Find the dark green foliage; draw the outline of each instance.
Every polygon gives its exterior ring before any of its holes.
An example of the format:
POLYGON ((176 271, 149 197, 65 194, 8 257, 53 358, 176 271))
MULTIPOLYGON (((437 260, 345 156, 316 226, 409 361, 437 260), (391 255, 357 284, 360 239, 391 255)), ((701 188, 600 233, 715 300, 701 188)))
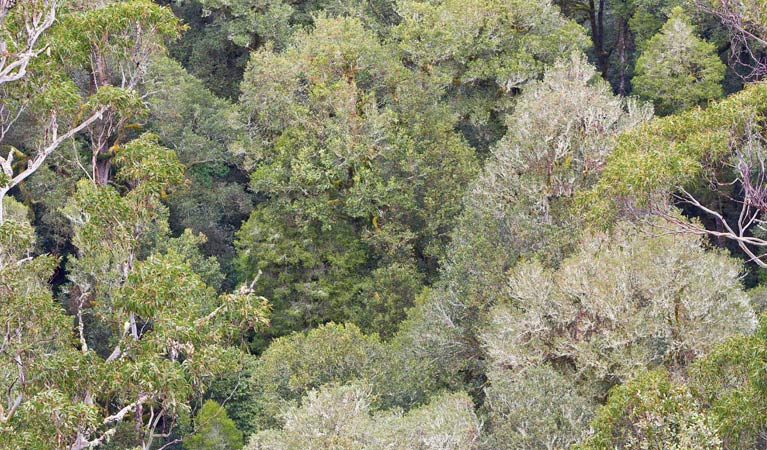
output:
POLYGON ((254 53, 243 83, 242 105, 248 120, 248 139, 235 149, 242 152, 252 170, 251 187, 264 199, 238 233, 238 266, 243 279, 250 279, 262 270, 264 291, 276 306, 271 334, 278 335, 331 320, 352 322, 390 336, 423 283, 435 275, 436 261, 443 253, 453 221, 459 212, 461 191, 477 170, 473 152, 452 129, 451 114, 429 96, 420 99, 411 95, 422 81, 406 69, 358 20, 319 17, 314 33, 299 33, 293 47, 280 54, 267 49, 254 53))
POLYGON ((234 285, 234 272, 231 261, 234 256, 234 233, 253 208, 252 195, 247 192, 236 158, 228 151, 228 146, 241 134, 237 127, 237 115, 232 104, 213 95, 204 84, 190 75, 174 61, 167 58, 158 57, 153 62, 147 77, 147 90, 153 94, 149 98, 151 110, 148 127, 156 132, 164 143, 175 149, 180 160, 186 167, 186 175, 190 180, 190 187, 167 198, 170 211, 170 224, 173 231, 180 232, 187 228, 207 236, 201 245, 207 255, 216 257, 223 267, 229 288, 234 285))
POLYGON ((742 83, 767 73, 767 15, 762 0, 540 0, 0 0, 0 346, 0 448, 337 450, 727 449, 763 448, 767 434, 767 326, 754 315, 765 308, 767 181, 766 85, 742 83))

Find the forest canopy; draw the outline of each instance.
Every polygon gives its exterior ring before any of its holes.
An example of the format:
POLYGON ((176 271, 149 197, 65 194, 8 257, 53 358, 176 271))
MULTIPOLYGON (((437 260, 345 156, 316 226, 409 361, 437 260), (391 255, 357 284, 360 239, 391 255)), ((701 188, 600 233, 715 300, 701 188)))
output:
POLYGON ((687 0, 0 0, 0 449, 476 450, 529 449, 753 449, 767 446, 767 85, 767 7, 760 1, 687 0))

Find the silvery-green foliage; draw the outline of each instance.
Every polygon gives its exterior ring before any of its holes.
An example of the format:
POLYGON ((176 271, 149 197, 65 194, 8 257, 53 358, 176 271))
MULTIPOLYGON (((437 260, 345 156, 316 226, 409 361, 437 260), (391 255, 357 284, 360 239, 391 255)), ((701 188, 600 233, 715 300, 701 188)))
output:
POLYGON ((456 226, 441 281, 413 311, 403 331, 419 337, 413 339, 423 353, 439 356, 443 366, 454 368, 481 361, 476 328, 481 324, 488 309, 498 302, 506 279, 505 273, 520 256, 538 254, 554 265, 569 251, 579 230, 568 208, 573 193, 591 185, 597 177, 620 132, 648 118, 652 110, 633 101, 614 96, 606 83, 600 80, 583 56, 575 54, 548 69, 543 81, 530 84, 518 99, 514 112, 507 119, 509 131, 496 146, 481 175, 464 199, 465 209, 456 226))
POLYGON ((436 397, 428 405, 405 414, 398 411, 375 413, 371 408, 371 388, 363 384, 357 383, 342 386, 328 385, 307 394, 301 406, 289 409, 285 415, 285 426, 280 430, 270 430, 254 435, 247 448, 251 450, 286 450, 293 449, 316 450, 332 449, 337 450, 418 449, 429 450, 466 450, 476 448, 480 431, 480 424, 474 412, 471 400, 463 393, 446 394, 436 397))
POLYGON ((501 368, 495 368, 488 373, 487 404, 489 412, 489 423, 487 428, 491 431, 484 448, 523 449, 543 449, 552 450, 566 448, 583 437, 593 414, 595 403, 582 392, 573 379, 560 373, 549 365, 539 365, 512 374, 501 368))
POLYGON ((490 311, 488 324, 482 336, 489 365, 487 394, 494 439, 501 448, 556 448, 576 442, 584 433, 597 402, 611 385, 625 381, 649 367, 664 366, 678 371, 732 335, 752 332, 757 322, 749 300, 740 283, 741 264, 723 253, 704 250, 699 238, 689 235, 663 234, 661 228, 622 223, 612 233, 593 233, 585 237, 574 254, 563 261, 558 269, 553 270, 534 260, 520 263, 509 272, 504 301, 490 311))
POLYGON ((739 280, 742 265, 723 253, 704 250, 699 238, 690 235, 664 234, 657 228, 621 224, 613 233, 595 233, 585 238, 576 253, 564 261, 558 270, 552 271, 534 261, 521 263, 510 272, 507 290, 507 300, 494 308, 484 337, 487 353, 493 365, 513 372, 546 362, 565 363, 584 379, 612 383, 625 380, 642 368, 663 365, 676 370, 734 334, 753 332, 757 320, 739 280))

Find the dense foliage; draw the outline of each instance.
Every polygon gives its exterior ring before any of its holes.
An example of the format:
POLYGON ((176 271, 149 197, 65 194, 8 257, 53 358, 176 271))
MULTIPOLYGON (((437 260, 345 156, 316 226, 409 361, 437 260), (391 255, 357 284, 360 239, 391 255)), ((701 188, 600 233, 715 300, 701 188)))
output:
POLYGON ((767 9, 761 1, 684 0, 0 0, 0 449, 424 449, 753 449, 767 443, 767 131, 767 9))

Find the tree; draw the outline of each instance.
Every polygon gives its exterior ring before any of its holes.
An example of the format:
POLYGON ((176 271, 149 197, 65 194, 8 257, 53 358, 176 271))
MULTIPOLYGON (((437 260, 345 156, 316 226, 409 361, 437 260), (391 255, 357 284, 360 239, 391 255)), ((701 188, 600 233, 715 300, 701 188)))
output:
POLYGON ((675 7, 668 20, 659 33, 649 40, 636 65, 636 75, 633 81, 636 93, 640 96, 654 101, 658 113, 665 115, 721 97, 725 66, 720 60, 713 45, 695 36, 688 18, 680 7, 675 7))
POLYGON ((272 450, 300 448, 310 450, 327 448, 344 449, 415 448, 431 450, 477 449, 480 428, 479 422, 473 411, 470 399, 464 394, 445 394, 435 399, 428 405, 403 415, 397 412, 372 415, 370 408, 370 390, 363 384, 351 384, 343 386, 330 385, 309 393, 301 407, 291 408, 285 415, 285 426, 280 430, 270 430, 254 435, 247 448, 255 450, 272 450))
POLYGON ((200 0, 208 14, 215 12, 221 18, 228 36, 234 43, 242 47, 257 48, 269 43, 280 49, 285 48, 294 30, 303 26, 312 25, 316 16, 322 14, 334 17, 351 17, 378 31, 395 21, 394 2, 390 0, 363 1, 359 0, 348 1, 332 0, 265 0, 258 2, 251 2, 243 0, 228 1, 216 0, 200 0))
POLYGON ((81 180, 66 212, 73 219, 78 256, 70 260, 69 304, 76 328, 52 298, 47 280, 54 267, 55 258, 28 256, 34 230, 22 221, 12 203, 13 218, 2 225, 8 240, 2 244, 8 270, 3 271, 10 288, 4 291, 4 300, 15 313, 8 315, 7 329, 14 332, 5 336, 3 358, 10 358, 1 373, 13 400, 3 412, 3 440, 22 443, 29 448, 88 448, 116 439, 148 449, 159 437, 168 437, 190 398, 199 397, 216 374, 236 370, 241 355, 230 344, 239 342, 249 328, 267 323, 265 316, 269 304, 246 286, 235 292, 218 296, 189 265, 182 247, 156 251, 148 244, 168 228, 163 222, 160 196, 183 181, 183 170, 173 152, 158 145, 156 137, 146 135, 125 145, 116 161, 120 169, 116 179, 127 192, 121 196, 115 188, 81 180), (133 427, 122 426, 128 420, 135 422, 133 427))
MULTIPOLYGON (((555 272, 547 269, 537 262, 520 262, 510 272, 505 300, 490 312, 483 339, 490 369, 488 373, 488 402, 499 439, 523 448, 550 447, 574 444, 583 434, 594 407, 610 386, 626 381, 646 369, 661 366, 682 375, 695 358, 705 355, 732 335, 752 333, 757 322, 748 297, 740 287, 740 264, 725 255, 704 250, 697 238, 687 235, 651 235, 651 229, 621 224, 613 233, 586 237, 573 255, 565 259, 555 272), (515 411, 522 398, 528 398, 535 408, 546 409, 551 421, 544 423, 523 419, 515 411), (553 389, 570 393, 571 401, 548 404, 549 391, 538 392, 557 379, 556 375, 540 378, 541 366, 565 378, 553 389), (509 384, 533 375, 539 384, 525 383, 529 392, 517 394, 509 384)), ((614 443, 630 444, 619 438, 614 443)))
POLYGON ((725 448, 746 450, 763 444, 767 430, 767 423, 764 419, 767 406, 765 400, 764 369, 767 358, 767 350, 764 318, 762 318, 758 332, 754 335, 746 336, 736 336, 719 345, 714 351, 694 364, 690 369, 687 386, 701 405, 705 408, 704 413, 710 417, 713 427, 717 430, 725 448))
POLYGON ((486 409, 489 414, 485 435, 487 448, 522 449, 546 449, 551 450, 566 448, 584 436, 594 409, 594 401, 588 398, 572 377, 560 373, 549 365, 542 365, 529 368, 510 376, 504 369, 492 369, 488 374, 486 409))
POLYGON ((376 361, 383 357, 384 350, 376 335, 366 336, 354 325, 338 325, 330 323, 313 329, 306 333, 297 333, 274 340, 254 365, 250 378, 250 390, 249 409, 256 412, 246 431, 255 431, 278 427, 282 422, 281 415, 287 407, 298 401, 311 390, 330 383, 343 383, 373 375, 376 361))
POLYGON ((79 101, 75 86, 52 64, 51 51, 51 33, 59 6, 57 0, 33 0, 16 5, 15 1, 0 1, 0 25, 4 26, 0 39, 0 90, 3 99, 0 103, 0 141, 8 150, 7 156, 0 158, 0 167, 3 172, 0 176, 0 223, 4 222, 3 200, 9 191, 27 179, 41 167, 47 158, 65 142, 97 121, 109 108, 108 100, 91 96, 83 102, 79 101), (25 114, 35 114, 38 136, 28 141, 35 147, 32 155, 28 156, 7 142, 7 138, 20 117, 25 114), (20 157, 26 164, 20 167, 13 159, 20 157))
POLYGON ((133 127, 132 121, 146 113, 145 107, 136 89, 143 80, 153 53, 162 50, 163 39, 176 38, 183 28, 170 10, 159 6, 148 0, 133 0, 133 1, 108 3, 101 7, 73 12, 64 17, 60 25, 54 31, 56 57, 76 80, 81 79, 75 75, 82 70, 94 75, 79 86, 81 91, 99 95, 110 100, 111 107, 87 128, 91 143, 91 162, 92 178, 99 184, 104 185, 108 182, 115 150, 125 139, 129 130, 133 127))
POLYGON ((694 3, 701 10, 718 18, 722 25, 730 30, 730 60, 733 66, 741 72, 743 77, 748 80, 760 79, 767 71, 767 65, 765 61, 765 47, 767 47, 767 10, 762 2, 750 0, 737 2, 729 0, 699 0, 694 3))
POLYGON ((27 69, 31 61, 46 51, 46 46, 42 44, 42 36, 53 24, 56 18, 58 0, 34 0, 17 5, 15 0, 3 0, 0 4, 0 22, 3 26, 3 33, 0 38, 0 85, 10 82, 19 81, 27 75, 27 69))
POLYGON ((175 150, 180 160, 186 167, 186 176, 190 181, 189 188, 177 191, 167 198, 170 214, 169 219, 171 227, 176 233, 188 228, 195 232, 204 234, 207 240, 203 245, 205 254, 216 257, 227 276, 227 287, 237 285, 233 266, 235 231, 253 209, 253 195, 247 192, 244 175, 239 166, 241 162, 227 148, 243 134, 234 105, 213 95, 202 82, 190 75, 176 62, 167 57, 159 56, 153 60, 146 76, 145 90, 152 95, 147 98, 150 112, 147 127, 157 133, 162 143, 175 150))
POLYGON ((713 237, 721 246, 730 241, 751 261, 764 268, 764 242, 761 238, 763 196, 759 181, 764 179, 762 140, 759 124, 764 116, 765 86, 756 84, 704 109, 698 108, 665 118, 658 118, 621 136, 599 182, 591 192, 582 196, 581 201, 590 203, 591 219, 600 222, 600 226, 609 225, 617 215, 626 213, 636 216, 655 214, 664 217, 672 230, 713 237), (686 208, 689 213, 701 217, 702 221, 686 221, 672 208, 674 204, 686 208))
POLYGON ((580 26, 563 18, 549 0, 538 2, 482 0, 447 0, 433 1, 408 0, 398 2, 397 10, 401 20, 392 33, 399 46, 403 59, 420 71, 429 84, 438 87, 459 118, 464 133, 473 145, 484 150, 504 134, 503 118, 514 106, 513 97, 524 85, 541 77, 546 66, 554 63, 564 55, 580 50, 584 43, 583 31, 580 26))
POLYGON ((571 212, 572 200, 576 193, 596 182, 620 131, 634 126, 649 116, 650 110, 632 101, 613 96, 605 82, 595 80, 595 72, 582 56, 574 55, 546 71, 543 81, 529 84, 520 96, 514 113, 507 118, 509 132, 496 146, 481 175, 469 189, 464 201, 465 209, 458 221, 439 283, 414 310, 405 331, 420 353, 431 359, 436 359, 447 373, 466 369, 481 381, 484 350, 477 334, 492 306, 501 301, 507 278, 506 273, 521 257, 538 255, 548 264, 556 266, 572 248, 580 229, 577 216, 571 212))
MULTIPOLYGON (((0 408, 0 443, 10 446, 16 439, 16 444, 34 448, 42 444, 35 436, 16 432, 27 428, 17 428, 19 423, 33 423, 36 417, 33 413, 36 407, 43 408, 56 405, 60 410, 59 420, 45 421, 45 429, 39 428, 44 433, 51 426, 59 428, 60 433, 75 434, 77 425, 95 421, 95 410, 87 405, 78 405, 60 397, 71 387, 63 383, 51 383, 46 391, 38 386, 36 377, 44 358, 52 352, 67 349, 69 324, 63 310, 54 303, 47 280, 57 262, 55 258, 48 256, 34 258, 30 256, 35 237, 34 231, 27 218, 27 208, 10 198, 4 198, 7 218, 0 226, 0 278, 4 287, 0 293, 0 300, 5 311, 2 320, 3 335, 0 344, 0 368, 0 381, 7 396, 0 408)), ((50 359, 47 364, 55 364, 50 359)))
POLYGON ((632 92, 632 81, 636 59, 650 37, 656 34, 667 19, 673 7, 686 4, 678 0, 619 0, 615 1, 593 0, 557 0, 553 2, 560 7, 564 15, 581 24, 588 30, 591 43, 588 53, 603 78, 611 83, 615 92, 624 96, 632 92))
POLYGON ((184 448, 190 450, 238 450, 242 448, 243 444, 242 434, 237 428, 234 423, 227 415, 223 407, 213 400, 206 400, 195 417, 195 429, 194 434, 183 441, 184 448))
POLYGON ((488 355, 494 365, 514 371, 543 362, 566 364, 576 375, 609 383, 628 379, 638 369, 660 365, 676 370, 685 367, 696 357, 704 354, 731 335, 753 332, 757 320, 739 281, 740 265, 724 254, 705 251, 697 238, 687 235, 654 236, 648 232, 652 229, 621 225, 611 235, 603 234, 585 238, 576 253, 565 260, 555 273, 535 262, 521 263, 512 270, 508 283, 508 300, 494 309, 485 338, 488 355))
POLYGON ((233 148, 243 153, 251 174, 251 186, 263 199, 237 234, 239 272, 247 279, 262 269, 266 293, 275 305, 273 333, 277 335, 329 321, 352 322, 390 336, 423 282, 435 274, 437 261, 449 240, 452 223, 460 210, 460 195, 478 168, 472 150, 454 131, 453 118, 445 108, 376 36, 355 19, 318 17, 315 30, 297 35, 294 46, 280 54, 266 48, 253 54, 244 81, 241 101, 248 130, 247 140, 233 148))
POLYGON ((701 406, 685 385, 674 382, 666 371, 659 369, 644 374, 612 389, 606 404, 600 408, 594 423, 594 433, 581 444, 573 448, 581 450, 611 449, 620 448, 679 449, 697 450, 725 448, 717 434, 716 423, 701 410, 701 406))

